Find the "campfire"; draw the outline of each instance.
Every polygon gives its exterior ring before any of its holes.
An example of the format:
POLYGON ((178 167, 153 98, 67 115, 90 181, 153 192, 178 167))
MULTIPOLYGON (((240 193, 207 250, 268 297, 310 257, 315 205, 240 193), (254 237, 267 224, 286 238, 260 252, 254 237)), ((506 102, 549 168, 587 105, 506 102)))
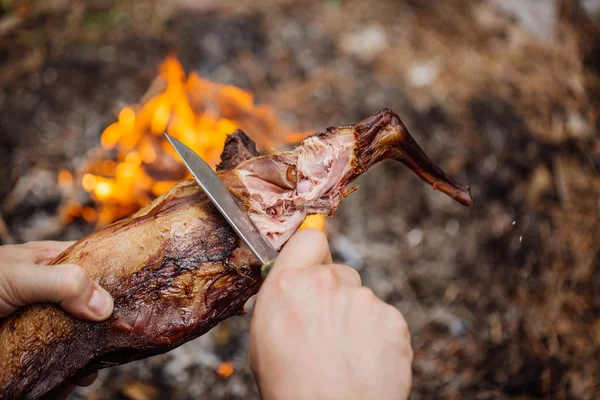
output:
MULTIPOLYGON (((63 170, 58 173, 58 181, 61 187, 71 191, 72 195, 62 211, 62 219, 67 223, 77 218, 81 218, 100 227, 132 214, 168 190, 176 183, 191 176, 163 135, 165 131, 190 147, 213 167, 218 164, 226 137, 237 129, 241 129, 256 142, 258 149, 264 154, 295 144, 312 132, 293 132, 279 122, 272 107, 262 104, 256 104, 252 94, 237 87, 213 82, 203 78, 194 72, 187 74, 176 58, 171 55, 166 58, 159 67, 159 73, 138 105, 127 106, 119 112, 117 120, 105 129, 101 137, 101 148, 94 152, 79 171, 74 172, 63 170), (81 201, 81 191, 87 192, 86 201, 81 201)), ((324 230, 325 221, 322 215, 308 216, 301 228, 311 227, 324 230)))

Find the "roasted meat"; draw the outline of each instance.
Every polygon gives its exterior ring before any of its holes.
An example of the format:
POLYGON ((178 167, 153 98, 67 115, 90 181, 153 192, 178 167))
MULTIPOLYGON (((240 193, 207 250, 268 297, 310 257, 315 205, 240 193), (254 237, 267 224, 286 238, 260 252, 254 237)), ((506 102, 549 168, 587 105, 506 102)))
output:
MULTIPOLYGON (((261 287, 260 266, 246 246, 242 243, 194 181, 186 180, 174 186, 171 190, 131 217, 108 226, 80 240, 56 258, 51 264, 72 263, 80 265, 114 297, 115 313, 105 322, 90 322, 72 318, 55 305, 33 305, 0 322, 0 399, 35 399, 44 396, 64 383, 103 368, 166 352, 205 333, 219 322, 242 311, 244 303, 261 287)), ((429 160, 409 134, 397 115, 387 109, 356 124, 333 128, 305 139, 294 151, 259 157, 250 140, 239 130, 228 137, 218 169, 221 178, 247 210, 260 231, 275 247, 280 248, 296 230, 309 213, 332 214, 344 197, 351 193, 351 182, 375 163, 389 158, 403 162, 428 183, 465 205, 471 205, 470 188, 461 186, 429 160)))

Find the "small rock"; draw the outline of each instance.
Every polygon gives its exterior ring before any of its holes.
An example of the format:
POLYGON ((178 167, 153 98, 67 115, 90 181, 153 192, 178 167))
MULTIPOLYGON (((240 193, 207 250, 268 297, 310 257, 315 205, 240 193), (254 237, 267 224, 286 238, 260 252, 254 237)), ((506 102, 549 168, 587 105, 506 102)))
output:
POLYGON ((42 210, 39 210, 30 215, 25 222, 22 223, 14 229, 21 242, 26 242, 44 240, 53 238, 60 234, 63 230, 65 225, 63 220, 58 216, 49 213, 42 210))
POLYGON ((454 219, 450 219, 446 224, 445 226, 445 230, 448 235, 452 237, 456 236, 458 233, 460 229, 460 224, 458 220, 454 219))
POLYGON ((514 217, 504 205, 498 202, 490 202, 487 209, 486 223, 489 228, 487 233, 493 238, 499 238, 511 229, 512 225, 512 221, 514 221, 514 217))
POLYGON ((34 169, 20 177, 11 193, 6 198, 2 207, 2 211, 6 214, 11 214, 18 208, 40 208, 48 204, 59 201, 61 197, 61 191, 55 173, 46 169, 34 168, 34 169))
POLYGON ((432 62, 425 62, 427 63, 417 64, 412 66, 408 72, 408 81, 412 86, 417 87, 423 87, 432 85, 437 80, 438 74, 438 68, 436 64, 432 62))
POLYGON ((594 135, 594 131, 592 127, 584 117, 579 113, 575 112, 571 113, 567 116, 566 127, 569 135, 575 139, 583 139, 591 137, 594 135))
POLYGON ((156 399, 158 396, 159 390, 154 386, 140 381, 135 380, 128 382, 123 386, 122 391, 126 398, 133 400, 149 400, 156 399))
POLYGON ((410 231, 409 231, 406 237, 409 245, 411 247, 415 247, 419 245, 422 241, 424 236, 423 232, 420 228, 416 228, 410 231))
POLYGON ((534 34, 538 39, 549 42, 551 41, 554 31, 554 27, 558 14, 558 0, 488 0, 492 5, 508 16, 513 18, 527 30, 534 34))
POLYGON ((467 332, 468 328, 468 323, 457 315, 456 315, 448 310, 441 307, 436 307, 431 311, 430 318, 430 322, 439 326, 445 326, 448 330, 453 336, 462 336, 467 332))
POLYGON ((361 30, 345 34, 341 40, 341 46, 344 51, 360 58, 364 61, 371 61, 379 54, 389 47, 386 35, 382 28, 377 25, 373 25, 365 27, 361 30))
POLYGON ((99 49, 98 53, 99 59, 106 63, 110 63, 114 62, 115 58, 116 58, 117 54, 115 46, 104 46, 99 49))
POLYGON ((363 257, 350 240, 346 236, 342 235, 336 235, 331 238, 331 242, 332 248, 342 259, 341 261, 359 271, 363 268, 363 257))
POLYGON ((498 164, 498 162, 497 157, 493 154, 488 156, 484 159, 483 168, 485 172, 489 174, 493 173, 496 168, 498 164))
POLYGON ((528 203, 533 207, 540 203, 541 198, 552 190, 553 178, 551 173, 544 165, 538 165, 531 176, 527 187, 526 198, 528 203))
POLYGON ((49 85, 53 84, 56 81, 58 74, 56 70, 52 68, 48 68, 43 72, 42 76, 42 80, 44 84, 49 85))
POLYGON ((583 9, 592 17, 597 15, 600 11, 600 0, 580 0, 580 3, 583 9))
POLYGON ((444 296, 444 300, 446 303, 450 303, 456 300, 456 299, 460 293, 460 289, 455 285, 450 285, 445 291, 444 296))
POLYGON ((467 326, 464 321, 460 320, 454 320, 449 323, 448 328, 450 332, 453 336, 463 336, 467 331, 467 326))

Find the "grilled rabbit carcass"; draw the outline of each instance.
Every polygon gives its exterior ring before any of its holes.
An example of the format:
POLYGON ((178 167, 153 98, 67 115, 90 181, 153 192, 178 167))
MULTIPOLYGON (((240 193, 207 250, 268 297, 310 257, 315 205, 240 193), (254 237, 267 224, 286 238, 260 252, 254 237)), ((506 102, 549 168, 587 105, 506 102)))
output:
MULTIPOLYGON (((114 314, 104 322, 92 322, 75 319, 54 305, 33 305, 0 322, 0 399, 36 399, 72 380, 103 368, 166 352, 205 333, 222 320, 242 312, 244 303, 261 287, 260 265, 194 181, 186 179, 146 207, 130 217, 103 228, 80 240, 57 257, 51 264, 68 263, 80 265, 114 297, 114 314)), ((248 212, 261 233, 277 248, 281 247, 297 229, 308 214, 332 214, 350 191, 353 180, 377 162, 390 158, 404 163, 429 184, 467 206, 473 201, 468 187, 460 185, 430 161, 410 135, 398 116, 389 110, 383 110, 353 125, 330 128, 326 132, 306 138, 295 150, 260 157, 251 141, 240 131, 228 137, 218 169, 220 177, 248 212)))

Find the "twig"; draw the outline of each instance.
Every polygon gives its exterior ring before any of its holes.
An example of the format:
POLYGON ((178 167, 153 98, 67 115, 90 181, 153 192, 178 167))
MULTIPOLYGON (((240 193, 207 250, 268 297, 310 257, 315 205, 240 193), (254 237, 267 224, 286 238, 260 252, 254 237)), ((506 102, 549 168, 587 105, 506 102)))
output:
POLYGON ((0 38, 10 33, 15 29, 19 27, 24 20, 24 18, 14 13, 11 13, 0 20, 0 38))
POLYGON ((33 72, 37 70, 41 66, 44 61, 44 52, 38 48, 34 48, 29 54, 17 61, 0 68, 0 86, 2 86, 18 77, 20 75, 33 72))

